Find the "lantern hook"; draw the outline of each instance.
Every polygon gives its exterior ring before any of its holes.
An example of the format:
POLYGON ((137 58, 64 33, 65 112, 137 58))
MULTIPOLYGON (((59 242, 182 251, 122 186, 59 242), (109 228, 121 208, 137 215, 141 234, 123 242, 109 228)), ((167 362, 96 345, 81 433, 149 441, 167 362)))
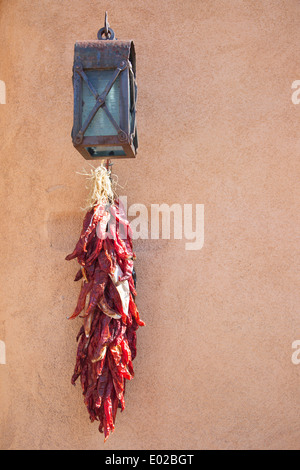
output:
POLYGON ((104 27, 99 30, 98 33, 97 38, 98 36, 98 40, 113 40, 115 37, 114 31, 109 27, 107 10, 105 13, 105 16, 104 27))
POLYGON ((105 13, 105 27, 104 25, 105 31, 105 35, 107 38, 108 34, 108 27, 109 29, 108 17, 107 10, 105 13))
POLYGON ((112 166, 113 164, 110 159, 107 159, 105 165, 106 168, 109 173, 110 171, 110 177, 111 179, 112 166))

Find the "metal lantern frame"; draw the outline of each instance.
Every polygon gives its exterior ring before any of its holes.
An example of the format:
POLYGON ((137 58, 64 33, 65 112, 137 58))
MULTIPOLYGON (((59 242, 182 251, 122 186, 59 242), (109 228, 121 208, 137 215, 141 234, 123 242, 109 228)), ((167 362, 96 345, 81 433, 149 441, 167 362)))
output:
POLYGON ((138 145, 136 123, 136 106, 137 94, 136 71, 136 60, 134 44, 132 40, 124 41, 114 39, 114 32, 108 25, 106 16, 105 21, 105 27, 100 29, 98 33, 98 40, 82 41, 76 42, 74 50, 73 82, 74 94, 74 120, 72 132, 72 139, 74 147, 88 160, 93 160, 97 158, 135 158, 138 145), (116 131, 116 135, 105 135, 85 136, 86 131, 101 107, 116 131), (120 119, 118 124, 105 103, 107 96, 114 85, 118 77, 120 85, 119 114, 120 119), (87 76, 87 71, 98 71, 100 75, 102 70, 113 70, 113 74, 100 95, 87 76), (125 155, 120 156, 110 155, 93 157, 87 149, 96 146, 122 147, 125 155), (82 123, 83 95, 84 81, 95 99, 95 103, 86 119, 82 123))

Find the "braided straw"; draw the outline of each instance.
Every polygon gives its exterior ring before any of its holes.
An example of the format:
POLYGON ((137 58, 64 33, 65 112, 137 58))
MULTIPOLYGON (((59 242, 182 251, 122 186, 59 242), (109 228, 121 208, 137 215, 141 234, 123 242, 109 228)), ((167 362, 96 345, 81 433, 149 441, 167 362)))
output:
POLYGON ((87 205, 84 210, 92 209, 95 205, 112 203, 117 196, 115 190, 117 183, 116 176, 111 174, 111 171, 107 169, 102 162, 99 167, 91 169, 90 172, 85 171, 79 174, 87 177, 88 183, 87 189, 89 189, 89 194, 87 200, 87 205))

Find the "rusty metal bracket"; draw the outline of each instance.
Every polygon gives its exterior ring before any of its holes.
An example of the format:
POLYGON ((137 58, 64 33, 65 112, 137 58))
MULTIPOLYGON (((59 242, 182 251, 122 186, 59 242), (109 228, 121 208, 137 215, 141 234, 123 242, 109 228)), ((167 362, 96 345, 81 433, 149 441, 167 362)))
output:
POLYGON ((136 133, 136 125, 135 112, 137 97, 137 83, 132 67, 132 65, 129 61, 129 71, 131 78, 131 84, 130 82, 132 97, 133 95, 132 103, 130 108, 130 112, 135 114, 134 115, 134 127, 131 131, 130 136, 130 140, 132 144, 134 136, 136 133))

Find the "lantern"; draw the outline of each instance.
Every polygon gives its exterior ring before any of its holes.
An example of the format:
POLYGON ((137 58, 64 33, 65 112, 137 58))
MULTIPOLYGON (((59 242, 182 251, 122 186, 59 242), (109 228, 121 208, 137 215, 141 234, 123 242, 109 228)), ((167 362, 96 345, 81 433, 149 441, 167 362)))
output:
POLYGON ((123 41, 115 39, 113 30, 108 25, 106 12, 105 19, 105 27, 100 29, 98 33, 98 40, 81 41, 75 43, 73 74, 74 102, 74 120, 72 132, 73 145, 85 158, 90 160, 100 158, 131 158, 136 156, 138 144, 136 125, 136 101, 137 95, 135 50, 133 41, 123 41))

